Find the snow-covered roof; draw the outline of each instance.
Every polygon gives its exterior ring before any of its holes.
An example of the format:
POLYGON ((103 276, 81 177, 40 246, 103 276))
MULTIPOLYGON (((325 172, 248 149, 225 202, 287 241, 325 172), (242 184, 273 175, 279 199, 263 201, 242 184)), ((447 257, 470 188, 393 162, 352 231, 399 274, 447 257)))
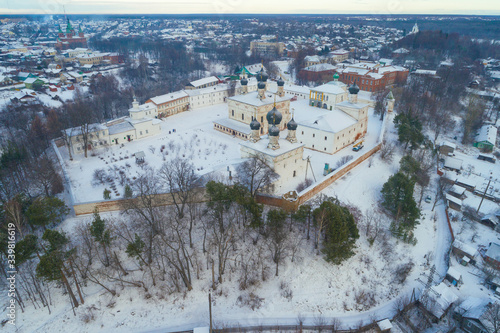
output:
POLYGON ((306 56, 304 59, 304 61, 309 62, 320 62, 320 57, 316 55, 312 55, 314 56, 306 56))
POLYGON ((462 200, 459 199, 451 195, 447 194, 446 195, 446 200, 452 202, 461 206, 462 204, 462 200))
POLYGON ((213 122, 215 123, 234 130, 245 134, 250 134, 251 132, 250 126, 247 124, 237 121, 233 119, 226 118, 222 118, 213 122))
POLYGON ((391 329, 393 326, 390 321, 389 319, 384 319, 384 320, 377 322, 377 324, 380 330, 382 331, 391 329))
POLYGON ((315 91, 324 93, 333 94, 343 94, 347 92, 341 87, 341 86, 333 84, 324 84, 311 89, 311 91, 315 91))
POLYGON ((441 144, 441 146, 446 146, 451 148, 456 149, 456 144, 452 143, 448 141, 443 141, 441 144))
POLYGON ((456 239, 455 239, 453 243, 453 247, 457 248, 464 252, 470 256, 473 257, 476 255, 477 251, 475 248, 456 239))
POLYGON ((463 161, 460 159, 455 158, 453 157, 447 156, 445 159, 444 163, 444 167, 451 169, 458 170, 460 170, 462 167, 463 161))
POLYGON ((460 272, 454 268, 452 267, 450 267, 447 272, 447 275, 451 276, 453 278, 458 281, 459 280, 463 277, 462 276, 460 272))
POLYGON ((335 70, 336 68, 336 66, 334 66, 328 63, 321 63, 323 64, 318 64, 306 67, 306 68, 303 69, 306 71, 319 72, 324 71, 335 70))
POLYGON ((35 82, 35 81, 39 79, 36 77, 30 77, 32 78, 28 78, 24 81, 25 85, 27 82, 27 84, 31 84, 35 82))
POLYGON ((379 63, 383 63, 387 65, 391 65, 393 61, 393 59, 384 58, 380 58, 382 59, 379 59, 379 63))
POLYGON ((300 127, 301 126, 312 128, 328 132, 335 133, 339 132, 357 123, 357 120, 344 112, 337 109, 331 110, 318 116, 314 116, 315 112, 318 108, 309 106, 300 109, 301 113, 306 112, 307 119, 301 120, 304 115, 299 115, 295 118, 300 127))
POLYGON ((330 54, 337 55, 344 55, 349 53, 349 51, 343 49, 340 49, 332 51, 331 50, 330 54))
POLYGON ((452 291, 452 289, 442 282, 438 285, 430 288, 431 289, 428 295, 431 299, 435 300, 434 306, 428 309, 432 314, 438 318, 440 318, 448 308, 451 304, 458 300, 458 296, 452 291))
POLYGON ((190 83, 192 86, 197 87, 207 84, 217 82, 220 80, 215 76, 211 76, 209 77, 203 78, 198 80, 192 81, 190 83))
POLYGON ((242 95, 239 95, 231 97, 228 99, 255 106, 260 106, 272 104, 274 103, 274 98, 276 95, 276 102, 286 101, 292 99, 289 97, 281 97, 276 94, 266 90, 265 95, 266 97, 262 100, 258 98, 258 92, 253 92, 242 95))
POLYGON ((402 54, 407 53, 411 52, 410 51, 404 48, 401 48, 394 50, 393 53, 402 54))
POLYGON ((478 135, 477 136, 475 141, 478 142, 487 142, 495 146, 496 144, 497 129, 495 126, 491 125, 485 125, 481 127, 481 128, 478 135))
POLYGON ((296 143, 290 143, 287 139, 286 141, 284 134, 287 132, 283 130, 280 134, 279 144, 281 148, 274 150, 266 147, 269 143, 269 139, 268 135, 261 137, 261 140, 254 143, 249 141, 246 141, 239 143, 240 145, 251 149, 266 155, 273 157, 277 157, 297 149, 304 146, 304 144, 296 143))
POLYGON ((455 186, 454 184, 450 190, 450 192, 460 195, 460 196, 464 194, 466 190, 465 188, 455 184, 455 186))
POLYGON ((491 243, 491 244, 486 252, 486 256, 496 261, 500 262, 500 245, 496 243, 491 243))
POLYGON ((109 135, 112 135, 129 131, 134 130, 134 129, 133 125, 129 122, 128 121, 125 121, 111 125, 108 127, 109 131, 109 135))
POLYGON ((153 97, 150 99, 154 104, 158 105, 166 103, 175 100, 186 97, 188 97, 188 95, 185 91, 181 90, 182 91, 178 91, 158 96, 153 97))
MULTIPOLYGON (((78 127, 70 128, 65 130, 65 131, 68 136, 68 137, 72 137, 77 136, 82 134, 82 129, 79 125, 78 127)), ((96 123, 89 125, 89 132, 93 132, 101 130, 106 130, 108 127, 102 124, 96 123)))
MULTIPOLYGON (((224 91, 228 90, 228 85, 226 84, 218 84, 218 85, 197 89, 189 89, 184 91, 190 96, 195 96, 217 92, 224 91)), ((236 85, 239 86, 239 84, 236 85)))
POLYGON ((414 71, 413 74, 422 75, 436 75, 437 73, 437 71, 433 70, 418 69, 414 71))
POLYGON ((309 94, 311 89, 309 87, 305 86, 293 85, 289 85, 285 84, 284 89, 285 92, 291 92, 295 93, 309 94))
POLYGON ((488 304, 492 301, 488 298, 468 297, 458 306, 455 312, 463 312, 462 317, 467 318, 475 319, 479 319, 483 314, 486 311, 488 304))

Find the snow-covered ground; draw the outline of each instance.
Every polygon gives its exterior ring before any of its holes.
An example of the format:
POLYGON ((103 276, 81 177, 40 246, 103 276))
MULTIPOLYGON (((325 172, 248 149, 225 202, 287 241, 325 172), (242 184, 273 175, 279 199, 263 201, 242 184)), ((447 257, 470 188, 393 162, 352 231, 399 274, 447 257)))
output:
MULTIPOLYGON (((67 147, 61 147, 60 152, 64 159, 65 167, 68 173, 76 202, 103 201, 103 192, 106 185, 92 186, 91 182, 93 174, 96 169, 113 170, 125 170, 130 181, 139 174, 143 172, 142 167, 135 163, 135 159, 132 155, 140 151, 145 152, 145 160, 148 165, 156 169, 160 168, 165 161, 179 156, 189 158, 196 167, 199 175, 224 168, 231 164, 241 162, 239 148, 237 139, 213 129, 213 121, 228 117, 226 103, 197 110, 184 112, 164 119, 161 125, 163 131, 158 135, 126 143, 123 147, 118 145, 96 150, 93 157, 90 153, 86 159, 82 154, 74 154, 73 161, 69 161, 67 147)), ((113 193, 111 198, 116 199, 122 197, 124 190, 124 185, 116 184, 118 194, 113 193)))
POLYGON ((286 83, 293 83, 295 82, 295 78, 290 74, 289 70, 289 66, 291 62, 291 60, 284 60, 280 61, 277 61, 271 62, 278 67, 279 71, 279 73, 283 79, 286 83))
MULTIPOLYGON (((140 151, 145 152, 145 160, 148 165, 158 170, 164 162, 177 156, 189 158, 196 167, 198 175, 203 175, 213 171, 226 170, 228 166, 241 162, 240 153, 239 139, 217 131, 213 129, 213 121, 228 118, 227 103, 181 113, 164 119, 161 134, 147 138, 125 143, 123 147, 118 145, 96 150, 94 156, 89 152, 87 159, 81 154, 74 154, 73 161, 69 161, 69 155, 66 147, 60 147, 60 152, 63 157, 65 168, 69 176, 76 203, 102 201, 104 188, 109 188, 110 184, 94 186, 91 183, 93 174, 96 169, 103 169, 107 172, 117 174, 121 171, 126 173, 129 183, 143 171, 142 167, 135 163, 135 159, 132 155, 140 151)), ((318 182, 324 179, 323 172, 325 162, 333 166, 344 156, 350 155, 356 158, 376 145, 380 134, 382 122, 373 113, 371 108, 368 125, 368 133, 365 139, 364 148, 359 152, 353 152, 351 145, 336 154, 332 155, 306 149, 304 153, 304 158, 310 156, 315 177, 318 182)), ((117 199, 123 196, 125 183, 121 185, 115 181, 116 192, 112 193, 112 199, 117 199)), ((302 104, 307 104, 305 100, 292 102, 291 107, 299 109, 302 104)))
MULTIPOLYGON (((401 294, 409 295, 414 288, 422 288, 418 278, 426 280, 425 274, 430 270, 425 257, 429 252, 437 254, 429 263, 436 263, 440 277, 447 270, 443 254, 449 246, 447 226, 444 218, 444 206, 437 206, 438 218, 435 222, 430 204, 424 203, 422 208, 424 217, 415 232, 418 242, 416 246, 408 245, 389 237, 385 245, 377 241, 371 247, 361 227, 354 256, 338 266, 327 263, 313 248, 312 243, 303 242, 294 262, 287 260, 280 269, 279 277, 272 276, 245 291, 238 290, 238 270, 226 273, 224 281, 213 294, 213 317, 218 328, 225 325, 296 324, 299 315, 304 318, 306 324, 313 324, 321 317, 327 320, 338 316, 345 327, 353 327, 363 320, 367 323, 374 318, 379 319, 389 317, 394 313, 394 300, 401 294), (238 302, 238 296, 252 293, 263 299, 259 308, 252 310, 238 302), (415 265, 404 283, 400 284, 394 280, 396 275, 395 271, 402 265, 411 262, 415 265), (280 287, 283 282, 288 287, 293 297, 284 297, 280 287), (360 299, 364 295, 373 300, 366 305, 360 299)), ((208 293, 210 288, 211 272, 207 269, 200 272, 200 278, 193 281, 193 290, 184 294, 167 294, 159 290, 151 291, 152 297, 147 299, 141 290, 129 288, 119 291, 119 297, 112 297, 90 283, 85 289, 85 303, 76 310, 78 316, 74 317, 66 297, 57 290, 52 293, 53 303, 51 316, 45 308, 36 310, 29 305, 24 313, 18 313, 18 332, 98 332, 162 332, 208 325, 208 293), (93 312, 95 319, 83 324, 85 315, 93 312)), ((146 160, 152 165, 163 161, 158 154, 159 146, 167 144, 170 138, 181 145, 183 151, 202 161, 206 169, 228 164, 228 160, 240 158, 238 149, 231 150, 235 139, 212 129, 211 121, 227 115, 225 109, 213 107, 190 112, 167 118, 163 124, 164 133, 154 138, 133 142, 123 148, 115 148, 101 154, 104 159, 111 159, 114 151, 117 165, 126 161, 119 161, 119 157, 142 149, 146 154, 146 160), (183 141, 189 143, 195 133, 203 145, 201 155, 182 146, 183 141), (205 164, 203 149, 212 149, 205 164), (202 133, 210 131, 209 139, 204 142, 202 133), (156 148, 153 154, 149 149, 150 144, 156 148), (226 143, 229 149, 223 150, 221 146, 226 143), (165 134, 171 131, 175 128, 177 133, 165 134)), ((382 185, 398 168, 399 154, 391 164, 383 161, 377 156, 364 162, 331 186, 322 192, 327 195, 336 196, 343 202, 356 206, 365 214, 377 208, 382 185)), ((86 160, 81 158, 69 163, 68 167, 75 183, 82 179, 88 182, 97 162, 105 164, 99 157, 91 157, 86 160)), ((90 219, 90 217, 77 217, 68 219, 59 227, 74 238, 76 226, 90 219)), ((86 192, 94 192, 99 200, 102 196, 102 189, 95 189, 83 182, 77 188, 80 200, 90 198, 86 192)), ((242 254, 252 252, 252 243, 240 245, 242 254)), ((389 121, 388 139, 393 140, 395 136, 394 128, 389 121)), ((119 213, 106 213, 102 217, 120 219, 119 213)), ((383 228, 387 230, 389 221, 385 220, 383 228)), ((298 239, 305 235, 295 234, 298 239)), ((130 164, 136 164, 129 158, 130 164)))

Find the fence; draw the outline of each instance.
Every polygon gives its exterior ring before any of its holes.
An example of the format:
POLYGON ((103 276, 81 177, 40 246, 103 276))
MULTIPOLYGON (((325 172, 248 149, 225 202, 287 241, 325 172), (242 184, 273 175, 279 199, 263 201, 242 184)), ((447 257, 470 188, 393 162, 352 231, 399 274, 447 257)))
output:
MULTIPOLYGON (((138 199, 120 199, 118 200, 102 201, 98 201, 75 204, 73 207, 76 215, 80 215, 89 214, 93 213, 96 208, 100 212, 118 211, 123 209, 134 202, 139 203, 138 199)), ((174 205, 173 197, 171 193, 163 193, 159 194, 153 194, 153 203, 152 205, 156 207, 161 206, 165 206, 174 205)), ((206 191, 205 188, 197 188, 194 194, 195 202, 204 202, 208 200, 205 195, 206 191)), ((178 197, 177 202, 181 201, 178 197)))
POLYGON ((373 148, 358 158, 330 175, 321 182, 310 187, 301 192, 296 201, 289 201, 283 198, 268 195, 258 194, 256 198, 258 203, 282 208, 288 211, 292 211, 297 210, 299 206, 312 198, 320 192, 351 171, 352 169, 360 164, 380 150, 382 146, 381 142, 373 148))

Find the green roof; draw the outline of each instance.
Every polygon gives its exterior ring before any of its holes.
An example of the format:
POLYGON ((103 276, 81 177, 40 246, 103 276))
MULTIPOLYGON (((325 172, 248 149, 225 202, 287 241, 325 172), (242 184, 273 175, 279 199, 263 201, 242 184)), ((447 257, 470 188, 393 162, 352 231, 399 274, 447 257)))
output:
POLYGON ((71 33, 71 29, 72 31, 73 29, 69 20, 68 18, 67 21, 66 33, 71 33))

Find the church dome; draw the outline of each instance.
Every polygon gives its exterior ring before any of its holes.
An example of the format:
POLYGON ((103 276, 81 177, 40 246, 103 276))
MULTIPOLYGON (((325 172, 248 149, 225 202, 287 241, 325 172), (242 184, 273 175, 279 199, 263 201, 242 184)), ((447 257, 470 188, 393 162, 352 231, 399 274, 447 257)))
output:
POLYGON ((263 66, 257 75, 257 80, 260 82, 266 82, 268 78, 268 74, 265 72, 263 66))
POLYGON ((284 82, 285 83, 283 79, 282 80, 281 76, 277 82, 277 84, 279 87, 284 86, 284 82))
POLYGON ((273 109, 267 113, 266 118, 270 126, 271 125, 278 125, 281 123, 282 119, 282 114, 275 108, 277 107, 273 107, 273 109))
POLYGON ((266 84, 263 82, 258 82, 258 89, 264 89, 266 88, 266 84))
POLYGON ((261 126, 261 125, 256 119, 252 117, 253 119, 250 124, 251 131, 252 130, 259 130, 261 126))
POLYGON ((292 118, 288 124, 287 125, 287 129, 290 130, 296 130, 298 125, 293 118, 292 118))
POLYGON ((279 136, 280 133, 279 128, 274 125, 273 126, 269 128, 269 136, 279 136))
POLYGON ((248 84, 248 80, 244 77, 240 80, 240 84, 243 86, 248 84))
POLYGON ((333 76, 334 81, 337 81, 340 77, 338 73, 335 73, 333 76))
POLYGON ((357 87, 356 83, 353 83, 349 88, 349 90, 348 88, 350 94, 358 94, 359 90, 360 90, 358 86, 357 87))

